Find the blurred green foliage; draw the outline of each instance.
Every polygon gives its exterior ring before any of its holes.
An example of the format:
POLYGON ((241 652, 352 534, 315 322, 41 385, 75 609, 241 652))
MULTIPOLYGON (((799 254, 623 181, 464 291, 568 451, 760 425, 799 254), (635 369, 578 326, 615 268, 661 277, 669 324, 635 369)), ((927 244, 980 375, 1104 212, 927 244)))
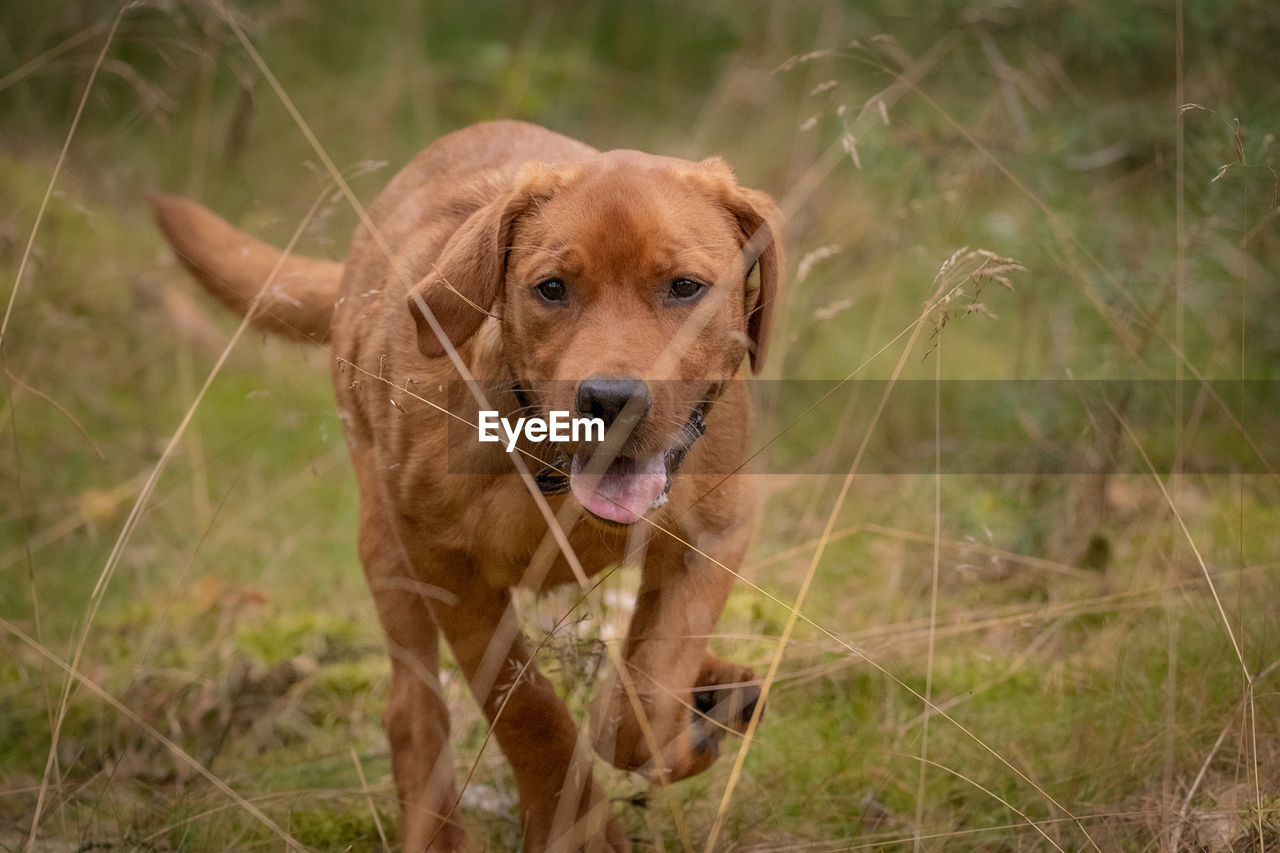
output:
MULTIPOLYGON (((234 4, 232 15, 365 202, 431 138, 475 121, 500 117, 533 120, 603 148, 632 147, 695 158, 718 154, 787 207, 791 280, 767 376, 784 378, 1061 379, 1280 378, 1280 235, 1277 228, 1280 6, 1269 0, 1185 0, 1180 65, 1176 2, 605 2, 373 3, 261 0, 234 4), (1022 262, 1010 285, 952 276, 960 299, 929 314, 912 349, 904 348, 946 260, 965 246, 1022 262)), ((1157 842, 1209 849, 1214 826, 1238 849, 1276 830, 1279 753, 1273 663, 1280 651, 1280 625, 1272 601, 1280 558, 1274 476, 1192 476, 1175 483, 1185 534, 1121 433, 1093 425, 1077 441, 1101 460, 1094 476, 862 476, 841 511, 803 613, 830 633, 800 624, 728 819, 734 842, 763 849, 823 842, 900 846, 922 833, 929 848, 1023 849, 1043 843, 1025 813, 1068 850, 1088 846, 1082 829, 957 728, 933 716, 924 804, 918 798, 923 692, 926 681, 944 709, 1080 816, 1101 849, 1148 849, 1157 842), (1256 718, 1244 722, 1240 668, 1204 578, 1211 571, 1256 688, 1256 718), (1119 447, 1138 474, 1117 477, 1107 454, 1119 447), (1258 797, 1227 801, 1237 782, 1257 779, 1258 797), (928 630, 936 539, 938 628, 928 630)), ((306 252, 340 258, 356 219, 335 194, 309 145, 213 3, 155 0, 126 10, 95 82, 26 265, 0 359, 0 616, 70 658, 96 581, 141 486, 235 325, 192 291, 162 249, 141 198, 148 187, 194 195, 263 239, 284 242, 318 194, 327 200, 302 242, 306 252)), ((122 558, 86 644, 85 671, 317 849, 377 848, 377 831, 351 749, 393 838, 392 790, 378 722, 386 660, 354 554, 355 500, 325 377, 327 354, 249 336, 211 387, 122 558)), ((73 843, 239 850, 269 837, 142 732, 81 691, 63 724, 58 802, 41 830, 73 843)), ((0 299, 6 304, 53 167, 119 6, 94 0, 18 0, 0 5, 0 299)), ((0 848, 25 835, 62 674, 8 633, 0 645, 0 848)), ((772 595, 791 601, 835 499, 838 477, 762 480, 768 506, 747 575, 772 595)), ((711 826, 730 761, 637 807, 634 778, 608 780, 634 836, 674 846, 711 826)), ((480 750, 485 728, 458 682, 448 683, 460 768, 499 805, 465 805, 494 850, 518 836, 501 762, 480 750)), ((730 602, 717 648, 764 671, 788 617, 785 607, 743 585, 730 602)), ((877 400, 865 395, 807 416, 777 448, 781 460, 819 459, 832 441, 855 447, 877 400)), ((1195 443, 1199 398, 1149 442, 1232 460, 1249 449, 1230 437, 1195 443)), ((968 412, 970 435, 1051 454, 1025 420, 997 410, 968 412)), ((929 433, 934 412, 923 405, 876 427, 880 443, 929 433)))

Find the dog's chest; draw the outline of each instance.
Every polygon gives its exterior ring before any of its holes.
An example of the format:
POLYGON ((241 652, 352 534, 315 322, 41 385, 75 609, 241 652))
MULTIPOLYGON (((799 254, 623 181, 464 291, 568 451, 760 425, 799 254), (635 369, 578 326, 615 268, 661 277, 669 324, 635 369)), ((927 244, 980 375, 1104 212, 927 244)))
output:
MULTIPOLYGON (((544 516, 519 479, 512 476, 488 489, 467 514, 466 525, 476 533, 471 538, 475 563, 494 587, 522 586, 537 590, 574 582, 576 573, 561 549, 562 540, 553 534, 544 516)), ((576 523, 564 532, 574 560, 586 576, 623 561, 627 535, 610 532, 583 518, 579 511, 576 523)), ((570 522, 561 512, 565 497, 549 497, 546 504, 564 525, 570 522)))

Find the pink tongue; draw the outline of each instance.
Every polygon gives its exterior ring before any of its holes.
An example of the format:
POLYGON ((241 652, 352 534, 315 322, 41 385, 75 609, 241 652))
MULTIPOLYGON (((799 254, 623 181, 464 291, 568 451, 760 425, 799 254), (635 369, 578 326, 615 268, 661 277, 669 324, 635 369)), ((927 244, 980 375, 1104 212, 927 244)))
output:
POLYGON ((615 458, 606 470, 599 474, 588 473, 588 460, 581 454, 574 455, 571 466, 570 486, 574 495, 587 510, 600 518, 628 525, 644 515, 662 495, 666 486, 667 476, 664 454, 660 452, 640 460, 622 456, 615 458))

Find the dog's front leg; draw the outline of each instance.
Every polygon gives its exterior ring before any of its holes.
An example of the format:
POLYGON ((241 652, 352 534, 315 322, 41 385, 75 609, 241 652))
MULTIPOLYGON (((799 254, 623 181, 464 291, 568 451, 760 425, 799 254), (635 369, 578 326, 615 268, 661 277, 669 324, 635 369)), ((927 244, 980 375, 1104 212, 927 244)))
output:
POLYGON ((449 577, 435 580, 452 594, 449 601, 433 601, 433 611, 516 777, 524 833, 524 853, 547 851, 590 851, 594 853, 614 853, 631 849, 624 832, 612 813, 610 802, 593 778, 591 746, 581 744, 575 724, 548 680, 534 667, 507 590, 489 587, 479 572, 451 564, 449 577))
POLYGON ((700 549, 692 549, 668 535, 658 534, 649 545, 636 606, 624 652, 625 664, 622 672, 613 672, 592 708, 595 749, 619 768, 640 770, 658 783, 672 782, 705 770, 717 756, 719 742, 727 730, 741 731, 753 713, 759 693, 749 669, 725 663, 707 651, 707 640, 724 608, 736 572, 745 551, 747 530, 739 528, 724 534, 699 537, 700 549))
POLYGON ((359 553, 386 637, 391 658, 390 694, 383 716, 401 812, 401 835, 405 853, 453 853, 467 848, 467 838, 455 809, 457 798, 452 757, 449 747, 449 715, 439 677, 439 630, 429 605, 431 591, 418 582, 392 527, 392 518, 386 510, 381 491, 368 475, 373 468, 368 455, 356 447, 352 452, 362 489, 360 517, 359 553))

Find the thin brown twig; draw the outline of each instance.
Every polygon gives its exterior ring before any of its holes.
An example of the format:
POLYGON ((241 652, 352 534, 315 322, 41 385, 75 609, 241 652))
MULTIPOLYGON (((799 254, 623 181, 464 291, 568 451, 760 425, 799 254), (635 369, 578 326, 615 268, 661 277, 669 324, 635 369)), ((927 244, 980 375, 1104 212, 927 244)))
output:
POLYGON ((92 437, 73 414, 49 395, 30 385, 19 378, 10 371, 7 366, 3 366, 4 372, 17 387, 34 395, 51 405, 69 421, 74 425, 89 443, 92 449, 100 460, 105 460, 105 456, 92 437))
POLYGON ((1063 853, 1063 849, 1044 829, 1039 821, 1032 818, 993 791, 967 776, 954 769, 937 762, 921 756, 911 756, 922 763, 951 774, 981 791, 996 800, 1021 817, 1047 841, 1055 849, 1063 853))
POLYGON ((1240 645, 1226 613, 1212 576, 1203 557, 1180 512, 1146 452, 1143 445, 1132 430, 1127 419, 1108 402, 1108 407, 1119 422, 1146 465, 1152 478, 1159 488, 1170 510, 1190 547, 1215 602, 1224 627, 1236 656, 1246 683, 1251 686, 1253 682, 1240 645))
MULTIPOLYGON (((932 550, 929 625, 926 661, 926 677, 924 695, 927 702, 933 702, 933 682, 940 571, 942 512, 942 414, 941 397, 942 348, 940 340, 936 348, 938 353, 935 363, 935 387, 934 404, 935 424, 934 521, 932 550)), ((926 772, 929 742, 929 728, 930 716, 926 713, 922 721, 920 755, 921 761, 917 783, 914 830, 917 835, 913 848, 919 853, 923 850, 923 843, 918 834, 923 824, 926 772)))
POLYGON ((366 777, 358 753, 353 745, 349 749, 351 758, 357 772, 361 787, 361 791, 365 798, 371 814, 384 851, 390 851, 390 846, 379 813, 373 801, 366 777))
POLYGON ((20 260, 14 283, 3 318, 0 322, 0 356, 2 356, 5 336, 36 238, 54 188, 63 168, 71 143, 74 138, 90 94, 124 14, 132 7, 133 3, 126 3, 116 16, 91 71, 39 207, 26 244, 20 260))
POLYGON ((101 21, 72 35, 0 78, 0 91, 2 91, 20 80, 28 76, 58 57, 97 35, 105 27, 105 22, 101 21))
MULTIPOLYGON (((0 322, 0 361, 4 358, 3 347, 6 333, 29 260, 54 188, 59 177, 100 69, 114 40, 118 28, 126 12, 133 6, 128 2, 118 12, 109 30, 96 60, 92 68, 43 196, 22 255, 3 318, 0 322)), ((51 749, 42 779, 30 833, 24 846, 30 851, 34 846, 38 830, 40 813, 43 806, 50 774, 54 769, 56 758, 55 752, 51 749)), ((61 721, 63 705, 55 716, 55 728, 61 721)), ((64 701, 72 686, 69 678, 63 695, 64 701)))

